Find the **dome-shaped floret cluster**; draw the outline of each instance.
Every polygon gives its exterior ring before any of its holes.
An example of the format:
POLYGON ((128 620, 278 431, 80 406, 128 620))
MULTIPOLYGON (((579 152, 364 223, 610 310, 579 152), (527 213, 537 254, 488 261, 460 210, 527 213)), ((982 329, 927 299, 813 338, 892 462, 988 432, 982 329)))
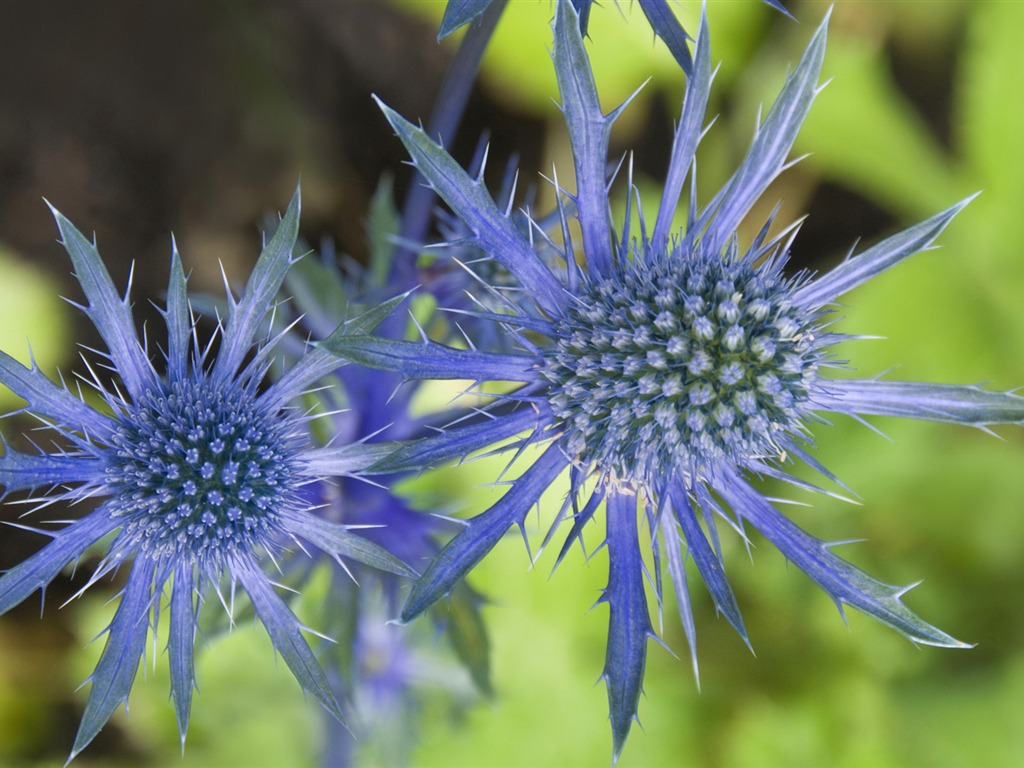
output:
POLYGON ((129 407, 112 439, 116 459, 107 469, 107 482, 118 488, 112 499, 115 515, 126 519, 124 534, 150 553, 199 562, 221 558, 240 547, 249 548, 264 543, 274 529, 277 510, 292 502, 299 480, 290 444, 294 442, 287 418, 282 420, 261 406, 250 387, 224 386, 211 380, 191 378, 169 384, 166 390, 146 393, 140 402, 129 407))
POLYGON ((821 355, 814 338, 815 316, 791 303, 792 287, 773 262, 757 264, 749 257, 692 254, 683 259, 676 253, 658 255, 635 248, 634 257, 620 265, 612 275, 582 287, 578 299, 557 323, 558 341, 548 352, 541 373, 550 384, 549 403, 563 423, 572 457, 602 467, 617 480, 643 484, 681 469, 693 478, 701 478, 722 459, 740 464, 780 454, 786 436, 797 430, 815 379, 821 355))

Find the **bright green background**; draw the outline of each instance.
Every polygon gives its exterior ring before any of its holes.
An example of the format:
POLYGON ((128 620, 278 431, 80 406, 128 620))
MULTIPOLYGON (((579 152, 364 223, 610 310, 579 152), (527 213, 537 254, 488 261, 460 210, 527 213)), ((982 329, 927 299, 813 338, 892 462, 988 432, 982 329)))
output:
MULTIPOLYGON (((877 419, 888 440, 848 419, 815 429, 817 456, 860 496, 858 506, 818 496, 788 509, 795 520, 822 539, 866 538, 841 553, 889 583, 925 582, 907 598, 916 612, 977 648, 964 652, 915 647, 896 634, 854 613, 847 628, 828 599, 756 537, 752 563, 736 540, 727 540, 727 564, 757 657, 748 652, 697 585, 695 592, 702 689, 697 692, 674 607, 666 606, 664 639, 680 660, 652 642, 640 728, 633 729, 621 766, 901 766, 1024 765, 1024 541, 1022 435, 999 428, 1000 439, 969 429, 877 419)), ((824 76, 835 78, 819 98, 798 143, 797 151, 814 153, 767 194, 769 205, 784 196, 783 218, 797 216, 821 179, 848 186, 909 225, 978 189, 984 192, 948 229, 938 250, 922 255, 847 297, 842 329, 887 339, 854 343, 844 352, 864 376, 892 369, 899 378, 1014 386, 1024 381, 1024 310, 1018 297, 1024 284, 1024 138, 1024 98, 1017 82, 1024 71, 1024 2, 839 2, 834 12, 824 76), (885 50, 888 41, 952 71, 952 145, 946 148, 894 83, 885 50)), ((492 638, 496 699, 476 705, 460 723, 441 715, 425 717, 417 766, 607 765, 610 753, 605 691, 597 679, 603 664, 606 609, 592 606, 606 577, 603 552, 588 561, 576 550, 551 579, 552 552, 544 552, 533 570, 518 538, 510 536, 473 574, 473 583, 495 601, 486 611, 492 638)), ((320 712, 303 698, 282 664, 273 665, 264 633, 242 629, 207 646, 199 660, 200 689, 184 760, 179 756, 164 660, 135 686, 130 719, 118 715, 150 765, 303 767, 315 764, 320 712)), ((758 103, 770 104, 789 62, 795 61, 827 6, 808 2, 794 7, 800 22, 780 25, 760 3, 710 2, 714 59, 723 61, 715 89, 732 90, 731 112, 712 130, 701 158, 706 191, 727 174, 748 142, 758 103)), ((637 7, 594 8, 590 41, 599 87, 610 109, 649 76, 654 76, 619 127, 626 137, 645 118, 653 92, 680 93, 680 76, 660 42, 655 45, 637 7)), ((550 159, 567 169, 547 53, 549 5, 513 0, 486 64, 485 85, 518 109, 551 114, 550 159)), ((0 663, 0 766, 33 720, 32 682, 46 664, 0 663)), ((27 327, 37 348, 47 345, 46 333, 20 314, 0 322, 5 350, 21 351, 27 327)), ((85 600, 72 605, 82 645, 103 625, 103 607, 85 600)), ((95 644, 66 671, 50 671, 57 685, 71 687, 86 676, 98 649, 95 644)), ((442 482, 468 488, 487 482, 490 465, 481 462, 457 470, 442 482)), ((30 641, 9 636, 0 622, 0 651, 26 653, 30 641)), ((22 291, 48 303, 53 292, 26 273, 22 291)), ((466 493, 472 510, 479 510, 500 491, 480 487, 466 493)), ((411 12, 439 15, 439 4, 407 1, 411 12)), ((681 9, 692 31, 697 3, 686 1, 681 9)), ((835 242, 830 256, 841 255, 852 243, 835 242)), ((591 552, 600 541, 593 525, 591 552)))

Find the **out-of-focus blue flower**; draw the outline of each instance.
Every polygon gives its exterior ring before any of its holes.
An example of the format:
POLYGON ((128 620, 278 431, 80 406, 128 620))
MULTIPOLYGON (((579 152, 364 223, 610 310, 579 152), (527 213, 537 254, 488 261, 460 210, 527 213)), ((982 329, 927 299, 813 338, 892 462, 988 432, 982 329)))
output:
POLYGON ((788 166, 790 149, 817 92, 827 27, 823 21, 756 134, 748 153, 726 185, 701 209, 692 189, 686 228, 674 231, 672 221, 703 130, 712 72, 707 25, 703 17, 659 210, 651 227, 639 212, 640 232, 630 231, 630 212, 618 234, 610 221, 607 149, 611 127, 622 108, 603 115, 574 8, 564 0, 557 4, 553 58, 575 161, 576 193, 560 190, 561 269, 556 272, 537 253, 554 239, 536 225, 528 238, 481 184, 424 133, 382 104, 382 108, 421 172, 473 234, 468 240, 515 275, 517 291, 501 311, 477 313, 504 326, 521 347, 517 353, 349 335, 323 345, 356 362, 399 372, 408 379, 444 378, 511 383, 480 420, 402 447, 370 470, 391 472, 431 465, 498 445, 544 448, 496 504, 470 521, 444 548, 414 585, 401 617, 410 622, 453 589, 514 524, 522 528, 529 510, 565 471, 572 489, 551 527, 572 521, 559 561, 604 502, 610 575, 602 600, 611 609, 605 669, 615 756, 619 754, 637 711, 649 638, 655 636, 648 613, 641 536, 651 539, 654 584, 660 595, 663 569, 671 578, 696 666, 685 556, 691 557, 718 608, 744 639, 747 632, 725 573, 716 525, 721 520, 741 535, 748 522, 824 589, 840 606, 852 605, 920 643, 960 648, 963 644, 917 617, 900 600, 907 589, 877 581, 832 553, 832 546, 794 526, 752 483, 751 476, 764 476, 811 488, 785 471, 786 462, 798 459, 831 480, 835 478, 805 450, 816 414, 891 415, 979 426, 1024 421, 1024 397, 974 387, 830 377, 830 347, 851 337, 830 330, 831 310, 842 295, 932 244, 966 201, 851 257, 825 275, 783 274, 796 226, 772 237, 770 220, 747 248, 740 248, 737 227, 772 180, 788 166))
MULTIPOLYGON (((332 563, 331 585, 321 607, 326 633, 338 642, 324 649, 321 659, 347 720, 348 729, 329 719, 323 765, 351 765, 355 748, 389 764, 405 764, 416 742, 416 723, 425 681, 436 691, 447 689, 465 704, 470 679, 482 692, 489 692, 489 646, 480 611, 483 600, 465 585, 452 597, 451 612, 436 611, 438 625, 466 670, 461 673, 452 662, 444 663, 430 650, 440 639, 437 632, 417 633, 410 627, 383 624, 399 612, 401 579, 373 568, 352 567, 358 588, 339 563, 332 563)), ((390 203, 390 184, 382 184, 374 200, 369 221, 370 263, 366 269, 349 259, 339 260, 331 243, 322 244, 319 255, 308 255, 290 271, 284 286, 291 299, 278 314, 287 316, 287 306, 301 314, 284 342, 296 355, 306 352, 306 339, 327 337, 354 307, 374 307, 373 316, 381 316, 402 302, 404 297, 385 301, 389 275, 411 273, 393 269, 392 260, 413 255, 393 248, 391 240, 398 221, 390 203)), ((403 385, 400 373, 342 364, 334 357, 337 368, 323 382, 333 384, 308 395, 330 414, 310 424, 319 441, 346 444, 409 440, 434 433, 430 426, 439 416, 415 417, 409 407, 419 388, 403 385)), ((351 475, 325 478, 316 488, 322 502, 315 513, 329 522, 359 528, 362 535, 407 563, 426 563, 439 552, 439 541, 450 536, 456 526, 448 520, 413 509, 394 488, 409 472, 366 479, 351 475)), ((396 312, 382 321, 382 327, 400 333, 408 322, 404 313, 396 312)))
MULTIPOLYGON (((693 62, 688 45, 690 38, 671 9, 668 0, 637 0, 654 33, 664 41, 675 59, 688 76, 692 74, 693 62)), ((480 16, 496 0, 449 0, 442 20, 438 38, 440 40, 480 16)), ((595 0, 570 0, 578 14, 580 29, 583 36, 587 35, 590 12, 595 0)), ((790 16, 781 0, 761 0, 765 3, 790 16)))
MULTIPOLYGON (((6 492, 30 490, 28 501, 37 511, 56 502, 98 501, 95 510, 55 531, 39 530, 53 541, 0 578, 0 612, 5 612, 48 584, 93 545, 112 535, 89 585, 121 568, 130 569, 96 669, 71 757, 84 749, 130 692, 151 625, 155 628, 164 598, 170 600, 168 647, 172 693, 182 740, 187 730, 194 679, 193 653, 198 611, 207 585, 219 591, 226 580, 244 589, 277 650, 305 689, 339 720, 342 711, 295 618, 260 565, 290 547, 314 546, 334 558, 349 558, 402 575, 415 575, 402 562, 377 545, 316 514, 310 485, 324 477, 347 476, 382 456, 380 449, 357 444, 317 447, 309 440, 308 417, 293 404, 312 384, 337 367, 337 359, 323 350, 312 349, 271 385, 263 385, 279 337, 267 338, 269 319, 281 284, 293 260, 300 204, 297 190, 273 237, 267 242, 239 300, 229 296, 219 339, 201 344, 192 318, 181 260, 174 248, 164 316, 167 328, 166 371, 157 372, 144 339, 138 339, 128 298, 119 296, 96 248, 61 213, 53 212, 87 302, 79 306, 94 324, 107 347, 100 364, 116 373, 119 381, 110 388, 89 370, 87 397, 0 352, 0 381, 28 402, 24 408, 58 435, 53 448, 25 454, 9 446, 0 461, 0 482, 6 492)), ((370 330, 373 315, 352 320, 349 329, 370 330)))

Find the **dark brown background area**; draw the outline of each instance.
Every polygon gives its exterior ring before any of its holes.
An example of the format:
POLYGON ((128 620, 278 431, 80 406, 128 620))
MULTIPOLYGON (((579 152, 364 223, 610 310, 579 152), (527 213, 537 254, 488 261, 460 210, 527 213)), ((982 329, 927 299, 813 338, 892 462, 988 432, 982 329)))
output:
MULTIPOLYGON (((139 297, 158 295, 163 288, 172 230, 198 288, 219 290, 218 261, 238 280, 258 253, 258 221, 283 206, 301 177, 304 199, 302 233, 314 243, 324 234, 334 237, 341 252, 365 256, 364 220, 369 199, 383 173, 396 174, 399 198, 409 179, 402 150, 369 96, 374 92, 410 119, 427 118, 455 45, 437 45, 433 25, 409 17, 382 0, 182 0, 0 1, 0 239, 59 276, 74 290, 64 254, 54 244, 56 230, 42 200, 44 196, 86 232, 95 231, 116 283, 123 284, 131 260, 137 262, 136 292, 139 297)), ((491 168, 501 170, 508 155, 517 151, 527 184, 536 181, 544 127, 529 116, 507 114, 478 89, 453 151, 467 161, 478 137, 491 127, 491 168)), ((888 223, 884 214, 844 195, 839 205, 841 231, 867 237, 888 223)), ((637 163, 660 164, 677 106, 657 104, 637 163)), ((834 221, 813 210, 802 241, 819 225, 842 243, 834 221)), ((815 208, 828 209, 829 194, 815 197, 815 208)), ((771 16, 772 27, 787 22, 780 14, 771 16)), ((930 88, 931 83, 914 78, 916 88, 930 88)))
POLYGON ((253 260, 260 217, 283 206, 301 174, 304 192, 303 231, 331 233, 343 249, 359 254, 363 247, 362 223, 368 199, 383 169, 399 166, 401 150, 368 95, 376 91, 414 115, 427 113, 450 51, 435 44, 433 30, 377 2, 50 2, 6 2, 0 5, 0 228, 4 241, 63 275, 68 272, 63 255, 53 245, 54 226, 41 199, 44 195, 85 230, 95 230, 116 281, 128 259, 137 261, 140 295, 160 290, 173 229, 186 262, 206 279, 220 258, 231 270, 239 259, 253 260))

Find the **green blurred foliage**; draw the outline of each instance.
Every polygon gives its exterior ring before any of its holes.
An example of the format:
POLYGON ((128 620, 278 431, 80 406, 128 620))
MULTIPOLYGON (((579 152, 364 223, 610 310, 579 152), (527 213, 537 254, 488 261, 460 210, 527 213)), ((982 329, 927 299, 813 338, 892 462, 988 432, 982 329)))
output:
MULTIPOLYGON (((59 298, 59 283, 0 244, 0 348, 24 364, 29 365, 34 360, 44 371, 51 372, 67 357, 70 337, 68 325, 69 306, 59 298)), ((4 388, 0 388, 0 411, 4 412, 22 405, 23 401, 4 388)))

